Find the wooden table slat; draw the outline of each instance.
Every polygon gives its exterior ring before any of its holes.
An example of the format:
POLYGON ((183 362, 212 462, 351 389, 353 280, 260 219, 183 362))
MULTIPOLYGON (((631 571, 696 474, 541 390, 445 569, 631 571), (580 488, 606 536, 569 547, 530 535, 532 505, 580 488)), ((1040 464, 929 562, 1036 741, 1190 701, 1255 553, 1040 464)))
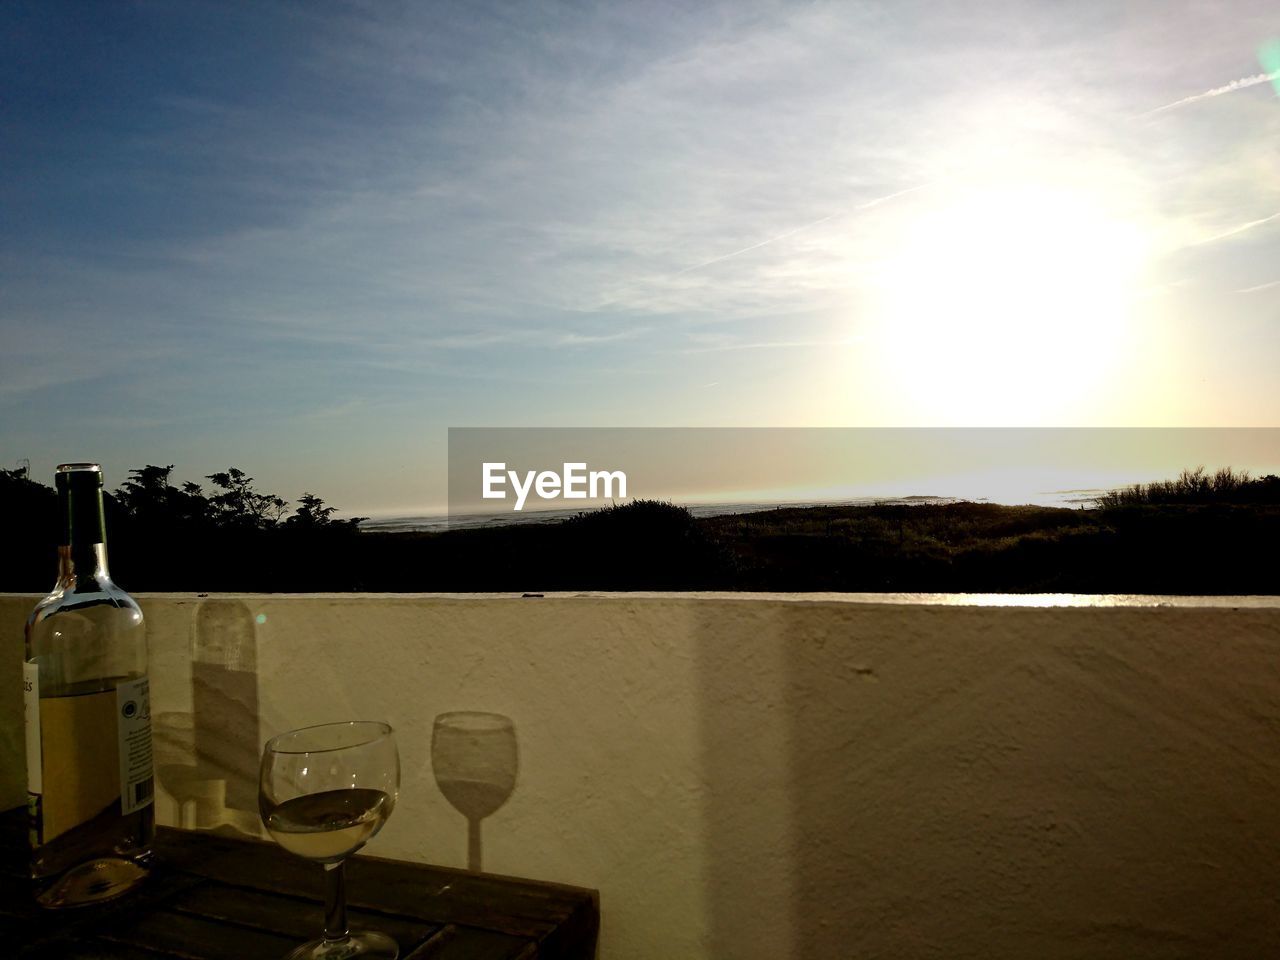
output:
POLYGON ((206 882, 203 878, 192 874, 161 870, 124 900, 52 912, 35 903, 31 879, 25 876, 15 877, 8 869, 0 877, 0 914, 6 914, 20 925, 23 941, 51 938, 65 938, 82 929, 92 929, 118 915, 126 902, 129 910, 139 912, 157 908, 171 898, 196 885, 206 882))
POLYGON ((491 931, 457 926, 455 935, 433 948, 436 952, 414 953, 414 960, 422 960, 424 956, 430 960, 514 960, 532 945, 530 941, 491 931))
POLYGON ((11 955, 17 960, 184 960, 170 953, 163 953, 125 944, 117 944, 101 941, 71 938, 63 940, 29 946, 11 955))
MULTIPOLYGON (((449 923, 493 929, 512 935, 541 939, 574 915, 581 903, 593 895, 584 889, 364 856, 351 857, 347 865, 347 898, 351 906, 422 918, 438 925, 449 923)), ((258 890, 283 892, 318 899, 324 880, 319 865, 290 855, 269 842, 233 839, 188 831, 164 830, 158 839, 157 854, 179 869, 196 871, 217 881, 258 890)))
POLYGON ((458 936, 456 925, 448 924, 438 930, 426 941, 421 944, 401 960, 435 960, 441 956, 446 945, 458 936))
POLYGON ((220 923, 213 920, 167 911, 151 911, 128 919, 98 933, 98 939, 112 943, 146 948, 180 957, 184 956, 206 960, 244 960, 248 958, 281 958, 301 942, 298 937, 278 934, 220 923))
MULTIPOLYGON (((323 926, 323 906, 318 902, 276 894, 255 891, 250 893, 243 889, 210 882, 186 892, 169 903, 169 910, 293 937, 303 941, 319 935, 323 926)), ((356 910, 348 910, 348 918, 351 929, 377 929, 394 938, 403 950, 411 949, 424 941, 439 928, 435 925, 356 910)))
MULTIPOLYGON (((46 960, 236 960, 278 957, 321 931, 323 870, 316 864, 296 858, 270 843, 164 828, 158 832, 154 873, 139 890, 114 902, 66 911, 45 911, 35 904, 26 871, 25 816, 17 810, 0 814, 0 938, 8 956, 46 960)), ((584 888, 359 856, 348 860, 347 894, 352 928, 381 929, 399 941, 404 960, 593 960, 598 932, 598 896, 584 888)))

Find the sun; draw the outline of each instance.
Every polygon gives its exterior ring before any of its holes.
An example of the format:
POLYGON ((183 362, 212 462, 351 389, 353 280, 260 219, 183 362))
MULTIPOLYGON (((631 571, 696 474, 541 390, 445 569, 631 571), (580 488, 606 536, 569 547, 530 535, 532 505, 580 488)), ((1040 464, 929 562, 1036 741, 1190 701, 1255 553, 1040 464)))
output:
POLYGON ((904 230, 878 279, 876 336, 884 385, 918 417, 950 425, 1023 425, 1069 420, 1088 407, 1090 398, 1118 373, 1132 347, 1132 314, 1143 262, 1142 230, 1086 192, 1044 184, 988 187, 949 197, 913 220, 904 230))

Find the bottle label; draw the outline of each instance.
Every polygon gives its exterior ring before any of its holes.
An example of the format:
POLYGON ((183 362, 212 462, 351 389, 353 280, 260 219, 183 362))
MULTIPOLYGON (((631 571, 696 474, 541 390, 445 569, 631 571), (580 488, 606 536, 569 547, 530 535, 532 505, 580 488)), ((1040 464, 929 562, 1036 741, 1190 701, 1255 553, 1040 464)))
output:
POLYGON ((37 834, 39 843, 46 844, 79 825, 117 808, 120 789, 116 752, 115 691, 107 690, 73 695, 46 697, 39 700, 38 747, 34 752, 40 763, 38 800, 32 808, 38 811, 37 834))
POLYGON ((27 789, 29 794, 40 795, 42 792, 40 723, 39 680, 38 663, 24 660, 23 671, 25 747, 26 753, 27 789))
POLYGON ((118 802, 120 815, 128 815, 153 803, 152 747, 150 725, 149 683, 145 677, 102 691, 40 699, 38 664, 27 661, 24 665, 24 711, 27 763, 28 800, 33 845, 45 844, 91 819, 107 814, 118 802))
POLYGON ((121 814, 128 815, 151 804, 154 799, 153 756, 149 691, 149 680, 145 676, 117 686, 116 695, 121 814))

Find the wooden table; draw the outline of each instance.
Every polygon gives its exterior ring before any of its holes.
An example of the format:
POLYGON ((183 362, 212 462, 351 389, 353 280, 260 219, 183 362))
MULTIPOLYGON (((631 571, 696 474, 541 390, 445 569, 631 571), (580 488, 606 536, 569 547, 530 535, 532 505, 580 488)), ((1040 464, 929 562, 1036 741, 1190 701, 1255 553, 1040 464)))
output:
MULTIPOLYGON (((157 867, 141 889, 119 900, 93 907, 48 912, 34 904, 26 871, 25 820, 20 810, 0 814, 0 951, 4 957, 111 960, 252 960, 280 958, 296 945, 321 934, 322 869, 263 841, 231 839, 206 833, 159 828, 156 845, 157 867)), ((346 862, 349 925, 380 929, 399 941, 402 960, 590 960, 594 957, 599 918, 597 893, 586 889, 357 855, 346 862)))

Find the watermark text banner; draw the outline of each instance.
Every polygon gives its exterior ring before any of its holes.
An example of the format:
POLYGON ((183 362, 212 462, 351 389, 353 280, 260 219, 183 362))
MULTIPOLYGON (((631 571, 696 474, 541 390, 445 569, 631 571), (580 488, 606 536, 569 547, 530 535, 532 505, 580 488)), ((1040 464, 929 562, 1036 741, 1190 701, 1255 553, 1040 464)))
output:
POLYGON ((1175 477, 1184 469, 1232 467, 1258 476, 1280 473, 1280 428, 921 428, 450 428, 448 441, 449 521, 549 519, 641 499, 669 501, 705 513, 797 504, 968 500, 1084 507, 1105 490, 1175 477))

